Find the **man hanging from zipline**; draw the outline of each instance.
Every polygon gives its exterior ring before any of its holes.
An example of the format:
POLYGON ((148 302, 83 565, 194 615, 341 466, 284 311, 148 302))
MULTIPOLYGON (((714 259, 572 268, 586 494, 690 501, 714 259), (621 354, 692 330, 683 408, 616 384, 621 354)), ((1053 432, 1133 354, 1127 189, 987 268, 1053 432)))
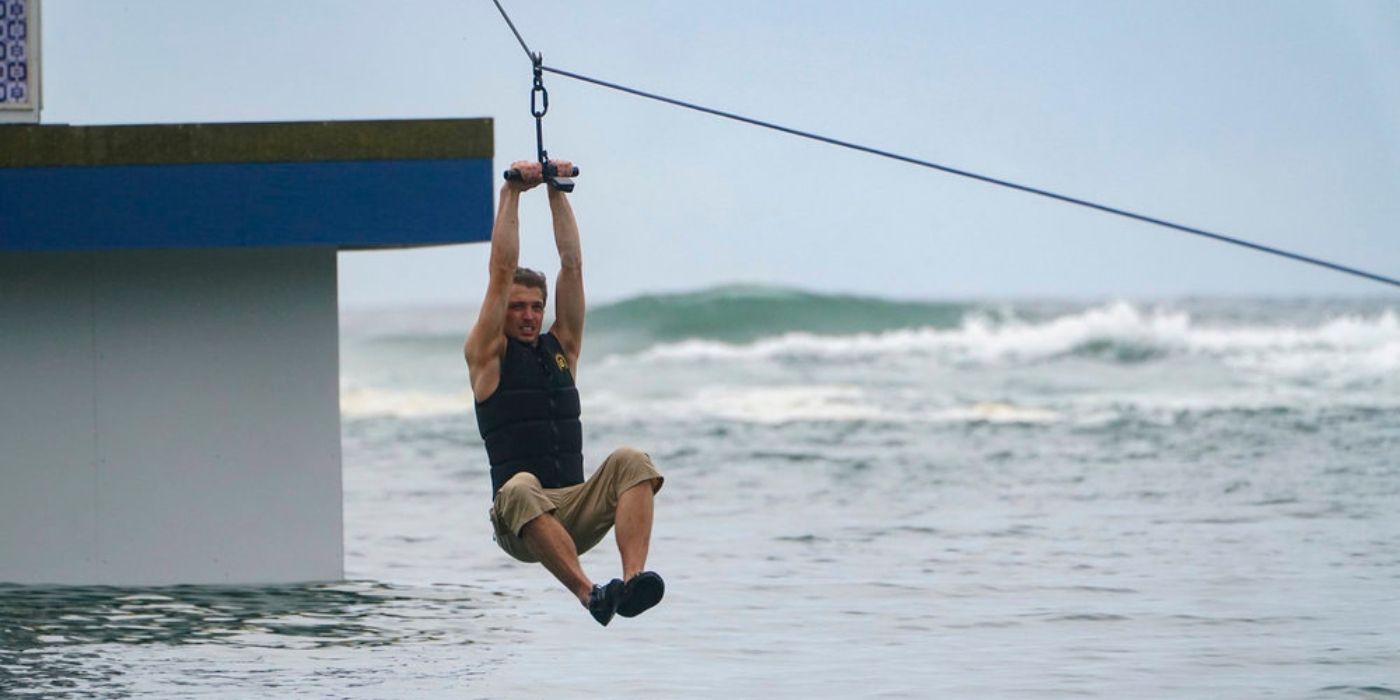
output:
POLYGON ((498 546, 520 561, 541 563, 583 604, 600 624, 607 625, 615 614, 630 618, 656 605, 665 594, 662 577, 645 569, 653 518, 653 497, 665 481, 647 454, 627 446, 613 451, 591 477, 584 481, 579 397, 575 382, 584 329, 585 306, 580 241, 577 225, 566 194, 572 183, 549 178, 548 198, 561 268, 556 281, 555 321, 547 332, 541 332, 548 287, 543 273, 519 267, 519 195, 546 181, 548 165, 566 173, 574 169, 567 161, 538 162, 522 161, 512 164, 511 178, 501 187, 499 207, 492 232, 488 286, 479 315, 464 345, 478 422, 490 462, 494 501, 490 513, 498 546), (615 526, 623 577, 597 586, 582 569, 578 556, 592 548, 615 526))

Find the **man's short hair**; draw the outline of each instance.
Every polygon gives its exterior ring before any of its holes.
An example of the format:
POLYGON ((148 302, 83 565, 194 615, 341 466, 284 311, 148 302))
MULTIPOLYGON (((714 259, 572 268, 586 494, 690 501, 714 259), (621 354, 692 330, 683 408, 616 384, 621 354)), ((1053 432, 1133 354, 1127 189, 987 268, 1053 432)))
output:
POLYGON ((539 289, 542 293, 542 301, 547 301, 548 292, 547 285, 547 278, 543 273, 535 270, 523 267, 517 267, 512 281, 516 284, 539 289))

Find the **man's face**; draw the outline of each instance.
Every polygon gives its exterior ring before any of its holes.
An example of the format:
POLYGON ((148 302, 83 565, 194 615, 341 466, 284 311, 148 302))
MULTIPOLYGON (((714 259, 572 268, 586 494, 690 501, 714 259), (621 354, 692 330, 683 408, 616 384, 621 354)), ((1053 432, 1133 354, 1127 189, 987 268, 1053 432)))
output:
POLYGON ((508 304, 505 327, 505 335, 531 345, 537 341, 544 314, 544 296, 542 290, 513 283, 508 304))

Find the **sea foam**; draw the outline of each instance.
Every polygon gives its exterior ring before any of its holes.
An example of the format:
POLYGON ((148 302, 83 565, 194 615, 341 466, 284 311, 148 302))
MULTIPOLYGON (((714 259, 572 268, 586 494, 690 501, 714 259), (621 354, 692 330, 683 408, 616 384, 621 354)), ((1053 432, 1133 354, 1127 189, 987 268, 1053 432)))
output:
POLYGON ((1391 309, 1371 317, 1351 315, 1331 319, 1314 326, 1274 325, 1222 325, 1198 323, 1185 311, 1158 308, 1146 310, 1127 302, 1116 302, 1038 322, 998 319, 970 312, 956 328, 931 327, 831 336, 798 331, 742 344, 703 339, 692 339, 656 345, 635 354, 609 356, 608 363, 728 362, 796 359, 825 361, 868 360, 901 356, 930 358, 952 364, 1022 364, 1071 357, 1081 357, 1116 363, 1138 363, 1164 357, 1190 355, 1213 357, 1245 366, 1286 372, 1323 367, 1338 371, 1371 374, 1391 373, 1400 367, 1400 321, 1391 309))
POLYGON ((462 413, 469 415, 473 414, 474 402, 469 392, 451 393, 435 393, 416 391, 404 391, 348 385, 341 388, 340 397, 341 415, 349 417, 377 417, 418 418, 462 413))

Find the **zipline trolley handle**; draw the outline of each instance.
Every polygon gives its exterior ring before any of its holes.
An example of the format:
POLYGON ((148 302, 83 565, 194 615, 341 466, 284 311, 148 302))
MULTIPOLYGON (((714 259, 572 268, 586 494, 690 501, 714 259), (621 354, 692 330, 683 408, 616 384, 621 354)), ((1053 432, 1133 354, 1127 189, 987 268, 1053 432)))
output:
MULTIPOLYGON (((549 159, 543 144, 542 129, 542 120, 548 110, 548 94, 543 84, 542 76, 543 70, 542 53, 531 54, 534 79, 531 94, 531 114, 535 118, 538 156, 544 181, 554 188, 564 192, 573 192, 574 184, 571 178, 579 174, 579 169, 576 165, 566 176, 561 176, 556 167, 549 159)), ((521 180, 521 173, 514 168, 503 173, 506 180, 517 181, 521 180)))

